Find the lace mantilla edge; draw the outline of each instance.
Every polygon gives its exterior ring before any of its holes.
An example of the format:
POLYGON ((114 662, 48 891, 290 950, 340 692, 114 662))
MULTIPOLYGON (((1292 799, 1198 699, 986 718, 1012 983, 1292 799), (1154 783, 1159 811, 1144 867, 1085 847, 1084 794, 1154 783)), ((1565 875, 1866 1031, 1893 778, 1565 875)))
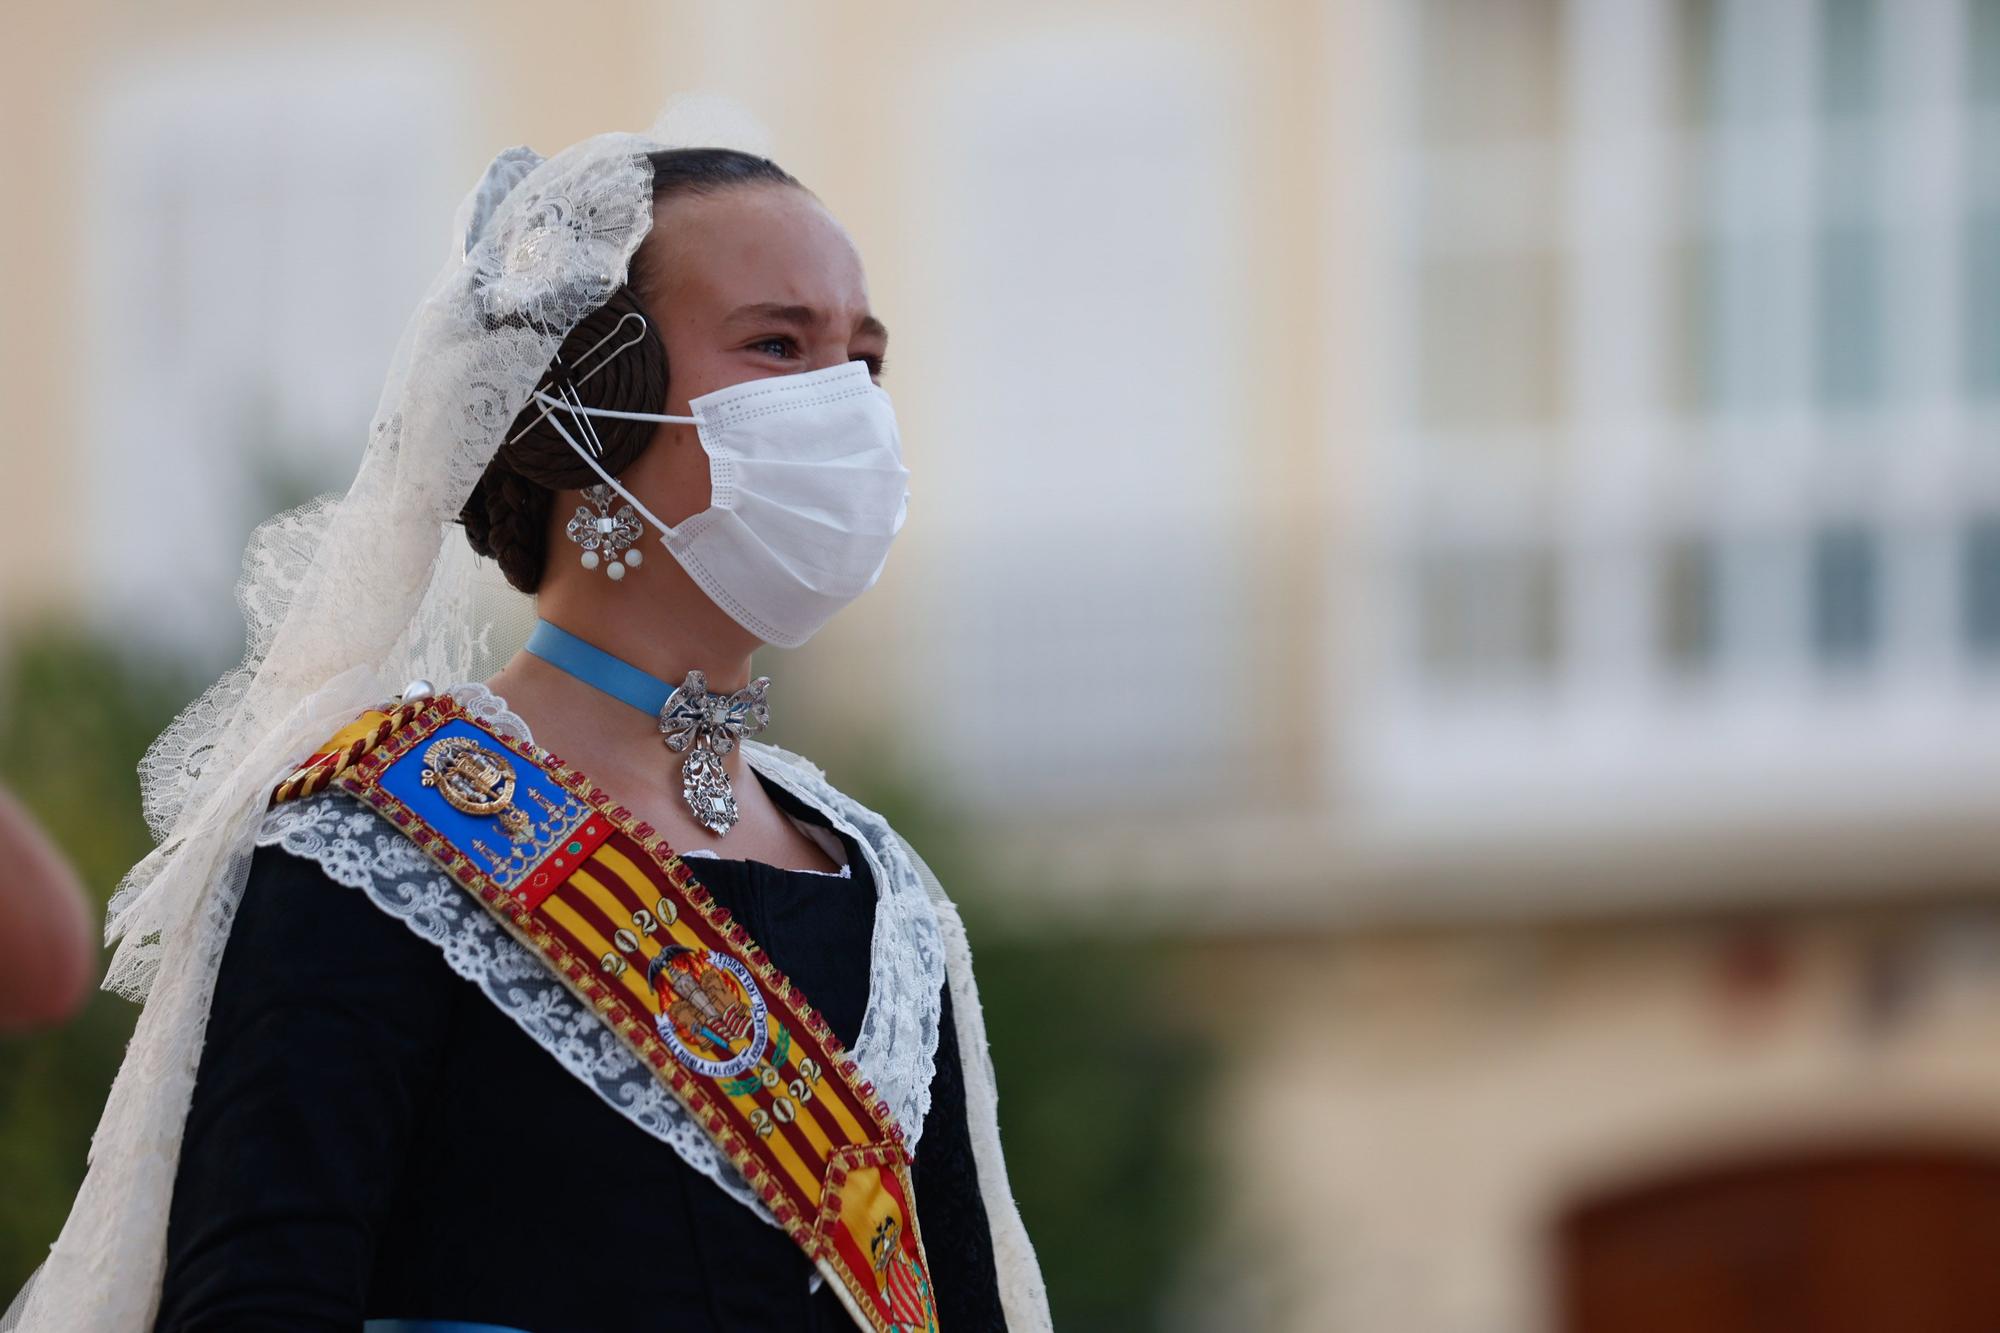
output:
MULTIPOLYGON (((674 1098, 588 1009, 524 946, 512 938, 393 824, 346 791, 333 789, 270 809, 254 837, 258 846, 276 845, 317 862, 334 881, 365 892, 376 905, 440 948, 453 971, 476 984, 503 1013, 610 1107, 670 1147, 687 1163, 769 1224, 778 1225, 765 1205, 674 1098)), ((834 826, 857 840, 879 892, 871 951, 869 998, 853 1056, 892 1108, 913 1152, 929 1108, 945 973, 945 950, 937 915, 918 871, 884 818, 833 788, 817 765, 776 747, 745 741, 744 756, 760 772, 824 814, 834 826)), ((533 744, 527 724, 484 685, 468 684, 445 690, 477 720, 498 733, 533 744)))

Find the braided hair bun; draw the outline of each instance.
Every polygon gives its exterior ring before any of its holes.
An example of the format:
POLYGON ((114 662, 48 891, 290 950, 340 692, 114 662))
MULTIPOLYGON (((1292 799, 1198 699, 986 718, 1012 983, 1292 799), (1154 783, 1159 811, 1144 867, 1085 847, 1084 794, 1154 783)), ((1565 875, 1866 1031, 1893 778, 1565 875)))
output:
MULTIPOLYGON (((553 492, 599 484, 602 480, 541 415, 542 403, 531 400, 509 429, 504 440, 461 511, 460 518, 474 553, 494 559, 511 586, 527 594, 538 590, 546 564, 553 492)), ((631 322, 616 327, 630 313, 644 314, 629 283, 576 325, 563 344, 542 390, 559 395, 566 369, 580 376, 598 366, 574 391, 584 405, 633 412, 663 412, 668 391, 665 350, 649 319, 635 341, 631 322)), ((657 423, 610 418, 589 419, 604 447, 598 463, 615 477, 633 462, 653 436, 657 423)), ((566 421, 573 436, 578 429, 566 421)))
MULTIPOLYGON (((546 566, 551 507, 556 490, 586 488, 603 480, 544 419, 540 402, 531 400, 514 421, 461 511, 460 519, 474 553, 496 560, 509 583, 524 593, 536 592, 546 566)), ((648 318, 641 338, 603 362, 605 354, 631 340, 631 324, 618 331, 619 320, 635 312, 645 317, 634 288, 651 286, 652 245, 643 242, 633 257, 628 282, 569 332, 541 388, 559 397, 564 373, 589 374, 574 390, 583 405, 631 412, 664 413, 668 376, 664 343, 648 318)), ((757 184, 805 188, 769 158, 728 148, 700 147, 650 151, 655 202, 677 196, 707 194, 757 184)), ((605 450, 597 462, 614 477, 631 464, 655 433, 658 423, 599 417, 590 419, 605 450)))

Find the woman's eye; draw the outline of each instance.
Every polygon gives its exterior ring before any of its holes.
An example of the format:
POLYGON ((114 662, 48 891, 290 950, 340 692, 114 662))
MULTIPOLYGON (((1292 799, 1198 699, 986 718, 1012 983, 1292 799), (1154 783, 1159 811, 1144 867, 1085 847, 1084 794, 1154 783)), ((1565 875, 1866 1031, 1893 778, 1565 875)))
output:
POLYGON ((754 349, 761 349, 771 347, 783 349, 772 354, 779 356, 787 355, 789 350, 795 348, 795 340, 788 336, 774 336, 760 340, 750 345, 754 349))
POLYGON ((868 365, 871 376, 878 378, 884 373, 886 362, 885 355, 868 355, 851 359, 864 361, 868 365))

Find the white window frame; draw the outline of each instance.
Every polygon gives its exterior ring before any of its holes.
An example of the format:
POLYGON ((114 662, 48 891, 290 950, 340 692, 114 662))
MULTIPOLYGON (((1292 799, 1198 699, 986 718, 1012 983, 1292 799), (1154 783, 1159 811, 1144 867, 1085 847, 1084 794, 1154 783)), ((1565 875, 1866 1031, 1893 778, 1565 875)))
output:
POLYGON ((1999 412, 1964 400, 1958 380, 1962 162, 1972 125, 1961 96, 1963 0, 1897 0, 1881 22, 1880 184, 1863 195, 1884 235, 1885 397, 1871 411, 1826 413, 1813 401, 1814 241, 1825 212, 1821 166, 1841 144, 1816 105, 1816 0, 1717 0, 1722 24, 1771 23, 1777 61, 1742 71, 1775 104, 1769 117, 1691 132, 1667 116, 1676 47, 1672 0, 1572 0, 1562 8, 1568 94, 1559 142, 1505 142, 1449 152, 1415 141, 1418 6, 1378 0, 1370 19, 1383 41, 1386 150, 1376 167, 1379 372, 1376 421, 1342 501, 1367 539, 1360 552, 1336 543, 1328 559, 1356 573, 1332 735, 1334 787, 1359 816, 1393 822, 1577 826, 1739 817, 1749 810, 1817 811, 1989 797, 2000 790, 2000 691, 1966 656, 1960 630, 1959 545, 1966 520, 2000 505, 1999 412), (1423 430, 1416 400, 1418 263, 1427 249, 1517 246, 1537 222, 1506 184, 1555 157, 1554 237, 1567 262, 1562 410, 1547 432, 1444 437, 1423 430), (1764 405, 1698 417, 1667 408, 1661 373, 1674 275, 1662 257, 1694 233, 1675 214, 1679 170, 1701 172, 1699 228, 1776 239, 1775 393, 1764 405), (1546 541, 1560 553, 1561 621, 1556 672, 1539 682, 1490 671, 1483 687, 1454 689, 1430 682, 1416 652, 1421 611, 1409 591, 1420 553, 1441 543, 1546 541), (1725 654, 1711 673, 1680 674, 1656 651, 1656 557, 1678 537, 1773 540, 1779 554, 1745 596, 1723 603, 1725 654), (1819 525, 1851 516, 1878 530, 1878 656, 1861 672, 1831 670, 1811 659, 1806 551, 1819 525), (1504 462, 1540 449, 1562 460, 1541 473, 1504 462))

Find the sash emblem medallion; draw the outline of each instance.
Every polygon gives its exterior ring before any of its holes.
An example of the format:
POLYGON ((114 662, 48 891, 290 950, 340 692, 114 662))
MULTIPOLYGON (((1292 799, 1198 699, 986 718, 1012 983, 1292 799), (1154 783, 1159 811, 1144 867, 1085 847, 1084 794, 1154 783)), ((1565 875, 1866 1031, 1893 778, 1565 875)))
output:
POLYGON ((449 805, 466 815, 495 817, 510 836, 518 841, 527 836, 532 822, 526 812, 511 805, 517 779, 512 765, 503 756, 465 736, 450 736, 431 744, 423 755, 422 786, 437 789, 449 805))
POLYGON ((675 944, 655 955, 648 965, 648 980, 659 996, 658 1031, 679 1062, 695 1072, 714 1078, 732 1078, 755 1065, 763 1053, 769 1037, 766 1001, 749 969, 737 959, 717 950, 697 950, 675 944))

